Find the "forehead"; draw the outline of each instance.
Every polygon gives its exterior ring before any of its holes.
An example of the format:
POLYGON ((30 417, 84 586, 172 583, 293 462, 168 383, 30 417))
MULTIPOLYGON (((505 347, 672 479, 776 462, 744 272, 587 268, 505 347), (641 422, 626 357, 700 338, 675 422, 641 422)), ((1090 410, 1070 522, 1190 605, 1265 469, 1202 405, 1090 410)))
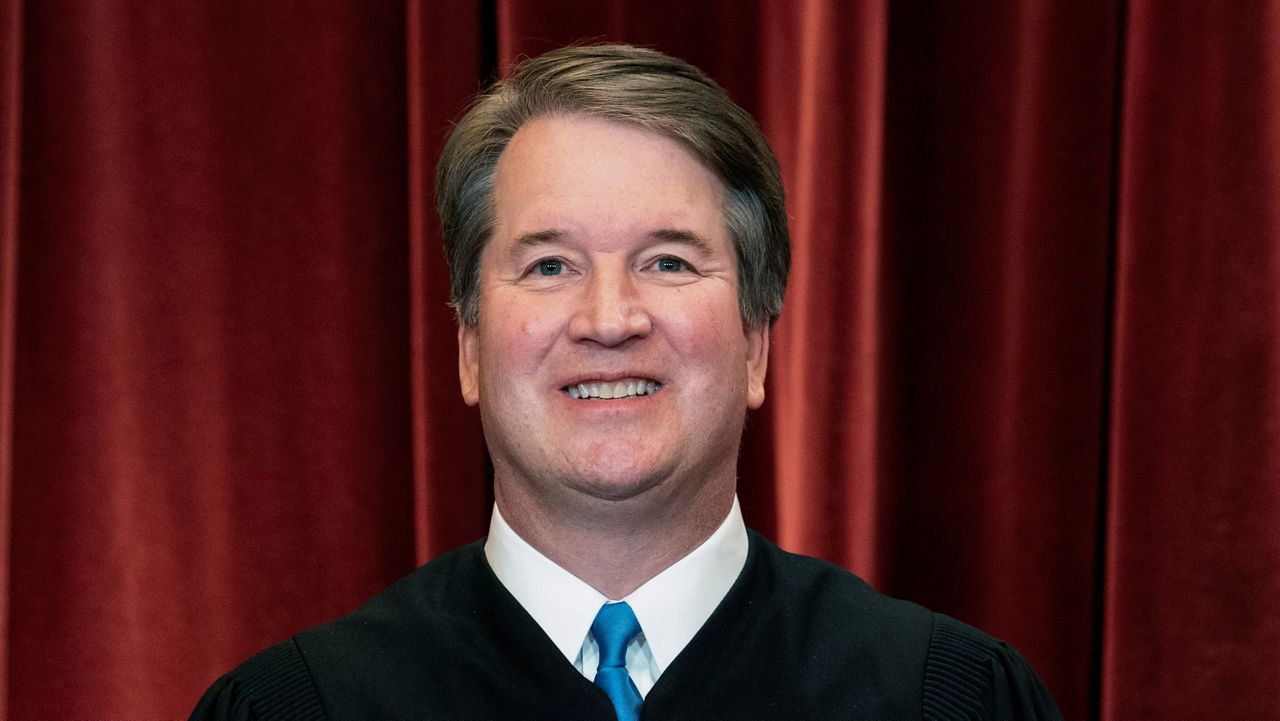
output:
POLYGON ((513 137, 497 163, 494 182, 495 240, 548 231, 601 238, 651 234, 659 228, 682 228, 725 241, 723 206, 725 190, 717 175, 679 141, 632 125, 583 115, 540 116, 524 125, 513 137))

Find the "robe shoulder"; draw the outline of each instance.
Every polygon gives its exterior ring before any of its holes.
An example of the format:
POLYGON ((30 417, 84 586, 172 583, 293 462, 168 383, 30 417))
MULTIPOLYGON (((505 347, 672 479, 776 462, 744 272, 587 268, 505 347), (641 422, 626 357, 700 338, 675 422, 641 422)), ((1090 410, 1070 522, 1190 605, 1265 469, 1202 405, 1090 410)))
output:
POLYGON ((427 631, 446 636, 466 622, 458 618, 460 609, 475 608, 474 598, 473 579, 483 562, 482 544, 477 542, 444 554, 388 587, 352 614, 306 630, 247 659, 213 683, 199 701, 189 718, 194 721, 318 721, 339 715, 346 699, 361 696, 370 679, 393 680, 402 673, 411 676, 403 683, 412 684, 412 674, 401 662, 408 656, 418 657, 434 645, 417 635, 427 631))
POLYGON ((1044 684, 1021 654, 1004 642, 961 622, 941 614, 935 614, 923 684, 922 702, 923 718, 949 721, 955 719, 988 719, 1002 721, 1060 721, 1063 717, 1044 684))
POLYGON ((844 568, 810 557, 791 554, 753 533, 751 538, 770 579, 767 604, 775 615, 760 625, 784 627, 799 621, 804 632, 788 636, 801 642, 796 654, 821 651, 822 663, 808 662, 805 674, 808 685, 826 676, 831 689, 864 678, 875 689, 876 717, 939 719, 998 719, 1002 721, 1055 721, 1063 717, 1040 678, 1021 655, 1005 642, 953 618, 883 594, 844 568))
POLYGON ((289 639, 258 653, 216 681, 204 694, 190 716, 190 721, 323 721, 327 720, 318 691, 295 641, 289 639))

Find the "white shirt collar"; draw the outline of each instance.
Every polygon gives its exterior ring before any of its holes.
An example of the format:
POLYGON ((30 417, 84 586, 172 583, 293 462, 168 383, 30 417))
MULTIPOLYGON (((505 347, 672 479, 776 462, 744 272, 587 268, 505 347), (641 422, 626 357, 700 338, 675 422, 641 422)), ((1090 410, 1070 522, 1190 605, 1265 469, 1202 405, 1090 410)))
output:
MULTIPOLYGON (((731 588, 745 564, 749 541, 736 496, 727 517, 706 541, 626 597, 638 619, 659 671, 664 670, 692 639, 731 588)), ((500 581, 533 618, 572 664, 578 657, 598 608, 609 599, 534 549, 509 526, 495 505, 485 546, 486 559, 500 581)))

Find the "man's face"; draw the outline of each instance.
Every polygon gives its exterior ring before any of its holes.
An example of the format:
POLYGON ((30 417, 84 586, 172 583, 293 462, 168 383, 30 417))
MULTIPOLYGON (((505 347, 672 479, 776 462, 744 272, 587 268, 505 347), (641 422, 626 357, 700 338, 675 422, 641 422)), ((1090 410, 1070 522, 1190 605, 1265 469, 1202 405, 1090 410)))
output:
POLYGON ((468 404, 479 404, 498 483, 522 483, 521 490, 555 503, 583 493, 598 499, 624 500, 665 486, 670 498, 687 497, 673 486, 733 477, 744 412, 763 403, 768 338, 767 327, 745 328, 739 312, 735 254, 724 223, 722 182, 678 142, 628 125, 577 115, 539 118, 520 128, 501 157, 495 175, 495 228, 480 261, 480 313, 477 327, 459 332, 461 387, 468 404))

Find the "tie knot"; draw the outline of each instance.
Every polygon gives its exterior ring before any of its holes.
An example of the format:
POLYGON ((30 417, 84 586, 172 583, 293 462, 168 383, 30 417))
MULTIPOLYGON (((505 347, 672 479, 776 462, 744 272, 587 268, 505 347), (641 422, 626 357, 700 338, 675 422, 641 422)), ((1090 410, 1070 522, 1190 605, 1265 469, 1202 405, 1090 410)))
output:
POLYGON ((621 667, 625 665, 625 653, 628 643, 641 633, 641 628, 632 610, 626 602, 604 604, 591 625, 591 631, 599 647, 600 667, 621 667))

